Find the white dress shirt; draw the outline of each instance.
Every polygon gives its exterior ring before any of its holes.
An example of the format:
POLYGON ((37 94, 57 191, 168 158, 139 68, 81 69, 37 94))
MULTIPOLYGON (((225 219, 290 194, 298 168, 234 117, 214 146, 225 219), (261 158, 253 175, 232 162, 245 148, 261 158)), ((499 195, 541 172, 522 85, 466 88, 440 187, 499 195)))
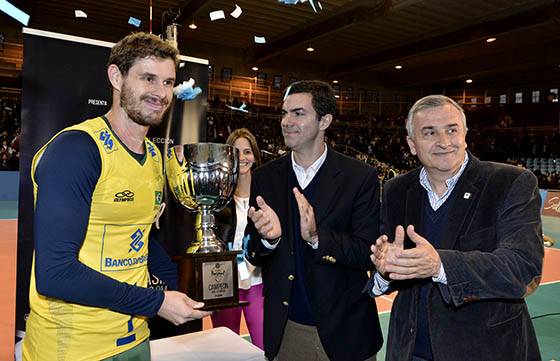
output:
MULTIPOLYGON (((249 198, 234 196, 233 199, 235 203, 236 210, 236 218, 237 220, 232 250, 243 250, 244 237, 244 233, 247 223, 247 215, 249 207, 249 198)), ((247 290, 251 287, 262 283, 261 269, 252 265, 245 257, 242 262, 238 262, 238 274, 239 288, 247 290)))
MULTIPOLYGON (((296 176, 299 185, 302 190, 306 188, 312 181, 324 163, 326 159, 327 155, 327 146, 324 142, 324 150, 320 157, 311 165, 309 167, 305 168, 298 164, 295 159, 293 151, 291 154, 292 167, 296 176)), ((271 250, 277 248, 278 242, 271 244, 266 240, 262 238, 262 242, 264 246, 271 250)), ((314 249, 318 249, 318 242, 312 244, 308 242, 309 245, 314 249)))

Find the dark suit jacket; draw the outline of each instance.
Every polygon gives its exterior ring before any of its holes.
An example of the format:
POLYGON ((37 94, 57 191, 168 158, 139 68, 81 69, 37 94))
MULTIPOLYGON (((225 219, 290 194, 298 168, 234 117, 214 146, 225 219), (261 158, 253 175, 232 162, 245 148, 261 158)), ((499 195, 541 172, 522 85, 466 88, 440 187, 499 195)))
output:
MULTIPOLYGON (((333 360, 364 360, 377 352, 383 343, 375 303, 360 291, 367 280, 367 271, 371 266, 369 246, 373 243, 378 234, 379 198, 379 182, 375 169, 364 163, 338 153, 329 148, 325 162, 316 176, 319 177, 316 190, 317 202, 313 204, 318 230, 319 245, 317 251, 312 251, 309 245, 304 245, 306 251, 315 255, 314 260, 306 256, 305 279, 321 342, 329 358, 333 360)), ((265 297, 264 338, 266 356, 271 360, 277 355, 287 319, 293 275, 295 271, 295 262, 293 254, 294 231, 289 211, 298 212, 297 208, 291 210, 293 193, 288 184, 292 166, 289 152, 286 156, 260 167, 254 171, 250 205, 256 206, 255 198, 259 195, 278 213, 282 228, 282 237, 275 250, 271 251, 262 244, 260 236, 250 220, 246 232, 251 236, 248 245, 248 255, 250 263, 262 265, 265 297)))
MULTIPOLYGON (((539 284, 544 256, 540 214, 540 198, 535 176, 527 170, 503 164, 480 161, 469 153, 470 160, 448 200, 455 196, 438 251, 447 276, 447 285, 431 283, 428 295, 428 318, 434 361, 487 360, 502 361, 540 360, 538 344, 524 298, 539 284)), ((414 225, 418 234, 422 235, 422 217, 423 197, 428 197, 419 182, 419 169, 389 181, 385 186, 382 207, 382 231, 392 239, 396 225, 414 225)), ((391 290, 399 291, 392 308, 387 347, 387 360, 410 361, 414 347, 419 290, 418 281, 391 282, 391 290)))

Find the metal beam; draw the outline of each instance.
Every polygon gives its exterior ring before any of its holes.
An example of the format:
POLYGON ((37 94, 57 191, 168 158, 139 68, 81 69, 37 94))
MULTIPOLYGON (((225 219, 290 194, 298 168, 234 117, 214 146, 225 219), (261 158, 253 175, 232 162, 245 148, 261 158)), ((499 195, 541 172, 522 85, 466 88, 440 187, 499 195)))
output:
POLYGON ((296 45, 307 42, 313 39, 324 35, 358 23, 365 22, 377 17, 382 16, 387 13, 392 4, 392 0, 382 0, 372 7, 362 5, 367 3, 371 3, 371 0, 363 0, 352 2, 330 16, 294 31, 280 38, 269 43, 265 47, 253 48, 248 51, 253 55, 249 55, 250 63, 256 64, 275 56, 296 45))
POLYGON ((469 25, 461 29, 446 33, 412 43, 371 54, 365 56, 332 66, 329 71, 328 77, 336 77, 364 69, 374 65, 394 61, 408 57, 421 54, 427 54, 438 51, 472 41, 534 26, 550 21, 559 16, 560 12, 560 5, 556 2, 550 4, 544 5, 525 11, 497 19, 477 24, 469 25))

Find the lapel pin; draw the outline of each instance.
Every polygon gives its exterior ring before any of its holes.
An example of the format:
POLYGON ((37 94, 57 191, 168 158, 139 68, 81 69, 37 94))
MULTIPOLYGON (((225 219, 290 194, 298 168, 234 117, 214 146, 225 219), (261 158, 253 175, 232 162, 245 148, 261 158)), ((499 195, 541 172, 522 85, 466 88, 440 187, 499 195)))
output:
POLYGON ((469 199, 471 195, 471 193, 467 192, 465 192, 463 197, 465 198, 463 199, 469 199))

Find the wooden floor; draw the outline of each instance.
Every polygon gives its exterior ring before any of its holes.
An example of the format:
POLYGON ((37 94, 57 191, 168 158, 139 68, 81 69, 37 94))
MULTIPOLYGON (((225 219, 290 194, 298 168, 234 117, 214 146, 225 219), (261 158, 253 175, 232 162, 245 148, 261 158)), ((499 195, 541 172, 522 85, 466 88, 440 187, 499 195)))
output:
POLYGON ((17 233, 17 221, 13 220, 0 220, 0 284, 2 288, 0 292, 0 360, 13 360, 15 335, 15 306, 16 284, 17 233))

